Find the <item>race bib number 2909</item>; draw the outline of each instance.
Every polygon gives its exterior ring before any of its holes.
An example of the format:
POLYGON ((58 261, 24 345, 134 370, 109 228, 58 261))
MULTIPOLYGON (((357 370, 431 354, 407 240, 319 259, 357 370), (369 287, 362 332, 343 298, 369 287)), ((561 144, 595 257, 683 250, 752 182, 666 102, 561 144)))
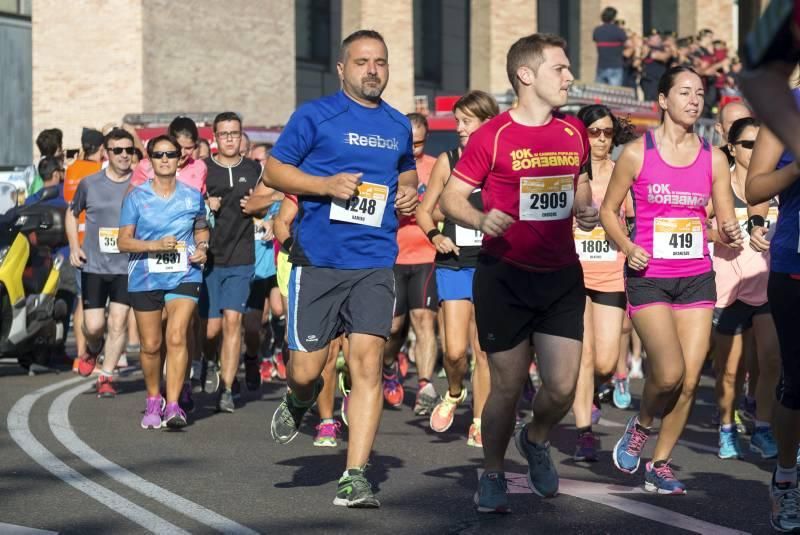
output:
POLYGON ((569 175, 549 177, 522 177, 520 183, 519 220, 524 221, 553 221, 571 218, 574 199, 574 177, 569 175))
POLYGON ((330 212, 330 219, 333 220, 376 227, 381 226, 388 199, 389 188, 384 185, 365 182, 359 185, 356 195, 347 200, 334 199, 331 203, 330 212))

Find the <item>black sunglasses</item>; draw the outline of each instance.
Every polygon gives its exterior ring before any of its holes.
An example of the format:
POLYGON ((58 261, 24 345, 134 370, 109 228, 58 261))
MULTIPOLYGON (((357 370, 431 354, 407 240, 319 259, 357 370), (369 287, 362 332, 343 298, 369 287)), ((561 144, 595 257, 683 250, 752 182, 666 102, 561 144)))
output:
POLYGON ((152 153, 152 159, 162 159, 165 157, 169 159, 177 159, 180 155, 180 151, 176 151, 160 151, 152 153))
POLYGON ((732 144, 737 145, 741 145, 743 148, 748 149, 752 149, 754 148, 755 140, 741 140, 743 141, 738 141, 732 144))
POLYGON ((600 137, 601 134, 605 135, 605 137, 609 138, 613 137, 614 132, 614 128, 600 128, 592 127, 587 129, 587 132, 590 137, 600 137))
POLYGON ((107 149, 116 155, 120 155, 123 152, 127 153, 128 155, 132 155, 136 152, 134 147, 116 147, 107 149))

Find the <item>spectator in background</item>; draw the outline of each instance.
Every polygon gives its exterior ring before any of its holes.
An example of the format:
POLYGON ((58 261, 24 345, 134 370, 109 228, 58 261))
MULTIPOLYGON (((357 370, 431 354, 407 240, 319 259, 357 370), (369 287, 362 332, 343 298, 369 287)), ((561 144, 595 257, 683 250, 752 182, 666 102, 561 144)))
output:
MULTIPOLYGON (((63 132, 57 128, 42 130, 35 141, 40 154, 41 159, 48 157, 53 157, 62 162, 62 168, 64 163, 63 140, 63 132)), ((43 186, 43 179, 39 173, 37 167, 33 165, 25 169, 23 180, 29 196, 39 191, 43 186)))
POLYGON ((252 146, 249 154, 249 158, 259 163, 263 168, 273 146, 272 144, 266 143, 257 143, 252 146))
POLYGON ((249 137, 246 132, 242 131, 241 135, 239 151, 240 156, 247 157, 250 152, 251 148, 251 141, 249 137))
POLYGON ((658 98, 658 84, 661 77, 666 71, 672 59, 672 54, 665 45, 660 34, 657 30, 653 30, 651 34, 647 39, 643 51, 643 59, 642 74, 640 83, 644 96, 644 100, 651 101, 656 101, 658 98))
POLYGON ((618 11, 612 7, 606 7, 601 14, 602 24, 594 29, 593 38, 597 47, 597 66, 595 82, 616 86, 622 86, 624 77, 623 60, 623 49, 628 38, 624 29, 614 22, 618 11))
POLYGON ((700 74, 705 86, 704 116, 709 117, 713 116, 714 110, 719 100, 721 85, 725 83, 724 76, 730 65, 727 49, 722 47, 723 43, 719 40, 717 49, 714 45, 715 41, 713 31, 707 28, 699 31, 697 39, 698 47, 696 54, 699 61, 695 63, 695 70, 700 74))
POLYGON ((196 151, 194 159, 197 160, 204 160, 211 156, 211 148, 209 143, 205 138, 200 138, 197 143, 196 151))
POLYGON ((138 148, 134 148, 134 153, 132 157, 131 168, 133 171, 137 167, 139 163, 143 158, 143 152, 138 148))
POLYGON ((644 43, 642 36, 637 33, 629 30, 627 33, 628 38, 623 49, 623 86, 636 90, 639 86, 639 78, 643 59, 642 50, 644 43))

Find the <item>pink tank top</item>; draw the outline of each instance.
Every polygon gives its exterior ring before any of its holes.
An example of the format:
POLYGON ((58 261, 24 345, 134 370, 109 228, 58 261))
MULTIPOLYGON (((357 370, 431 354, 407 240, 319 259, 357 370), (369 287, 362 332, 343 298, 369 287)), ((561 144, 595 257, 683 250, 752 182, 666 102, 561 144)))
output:
POLYGON ((713 175, 711 146, 701 137, 701 147, 694 162, 688 166, 676 167, 668 164, 661 157, 657 149, 652 131, 645 133, 645 153, 641 171, 631 188, 635 213, 635 223, 632 241, 651 255, 647 269, 638 272, 628 269, 626 275, 660 278, 691 277, 712 271, 712 264, 707 246, 706 227, 707 214, 705 209, 711 195, 713 175))

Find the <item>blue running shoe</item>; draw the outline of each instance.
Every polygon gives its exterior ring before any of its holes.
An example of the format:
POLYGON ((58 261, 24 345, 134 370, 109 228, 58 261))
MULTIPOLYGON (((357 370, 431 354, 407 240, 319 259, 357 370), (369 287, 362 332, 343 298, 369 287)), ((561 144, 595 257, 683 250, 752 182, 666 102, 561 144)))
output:
POLYGON ((649 436, 649 432, 638 425, 638 416, 634 415, 629 420, 623 435, 616 444, 613 451, 613 458, 615 466, 621 471, 632 474, 639 469, 641 452, 649 436))
POLYGON ((800 491, 797 486, 787 482, 776 482, 774 472, 773 474, 771 488, 771 492, 772 510, 770 518, 771 525, 776 531, 783 532, 796 532, 800 531, 800 491))
POLYGON ((528 483, 532 492, 542 497, 552 497, 558 494, 559 479, 557 472, 549 453, 549 442, 542 445, 531 444, 527 438, 527 426, 525 426, 515 435, 515 444, 520 454, 527 459, 529 465, 528 476, 528 483))
POLYGON ((718 457, 721 459, 741 459, 743 456, 738 438, 738 432, 736 427, 733 425, 731 429, 727 430, 720 428, 719 435, 719 446, 718 457))
POLYGON ((686 494, 685 486, 675 478, 674 474, 669 464, 672 460, 667 460, 662 466, 656 467, 653 462, 647 463, 645 473, 645 490, 649 492, 656 492, 660 494, 677 495, 682 495, 686 494))
POLYGON ((629 381, 628 377, 621 378, 615 376, 614 381, 614 389, 612 399, 614 406, 619 409, 624 410, 628 409, 631 405, 632 401, 631 395, 629 389, 629 381))
POLYGON ((760 454, 763 459, 769 459, 777 457, 778 451, 776 443, 770 427, 757 427, 754 431, 751 437, 750 447, 750 451, 760 454))
POLYGON ((507 482, 503 473, 494 472, 490 473, 484 472, 479 481, 479 486, 474 496, 474 503, 479 513, 510 513, 511 511, 508 505, 507 488, 507 482))

